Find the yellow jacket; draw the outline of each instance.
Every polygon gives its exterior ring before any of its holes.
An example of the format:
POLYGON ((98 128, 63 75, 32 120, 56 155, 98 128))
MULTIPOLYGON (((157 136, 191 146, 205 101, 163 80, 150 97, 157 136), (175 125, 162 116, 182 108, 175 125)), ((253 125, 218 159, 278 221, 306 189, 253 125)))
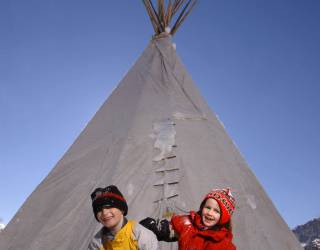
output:
POLYGON ((95 236, 90 243, 88 249, 91 250, 158 250, 158 242, 155 235, 149 230, 134 221, 129 220, 115 236, 111 235, 106 228, 102 228, 95 236))

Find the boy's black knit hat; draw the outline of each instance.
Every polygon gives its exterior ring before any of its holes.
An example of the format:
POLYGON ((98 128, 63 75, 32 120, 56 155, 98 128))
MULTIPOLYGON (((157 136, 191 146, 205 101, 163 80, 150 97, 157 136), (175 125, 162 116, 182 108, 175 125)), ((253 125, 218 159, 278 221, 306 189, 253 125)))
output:
POLYGON ((114 207, 119 209, 119 210, 123 211, 124 216, 126 215, 128 211, 128 207, 125 199, 122 194, 116 186, 112 185, 111 185, 104 188, 96 188, 92 194, 91 193, 92 204, 94 215, 97 220, 97 213, 102 210, 102 208, 114 207))

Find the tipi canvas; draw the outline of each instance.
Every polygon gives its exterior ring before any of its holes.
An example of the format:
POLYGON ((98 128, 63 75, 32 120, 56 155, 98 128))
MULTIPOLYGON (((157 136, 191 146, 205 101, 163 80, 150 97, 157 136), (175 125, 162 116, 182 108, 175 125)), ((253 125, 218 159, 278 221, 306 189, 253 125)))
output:
MULTIPOLYGON (((129 208, 128 217, 137 220, 150 216, 158 218, 166 217, 173 213, 184 213, 192 209, 197 210, 203 195, 212 188, 230 187, 237 201, 237 205, 233 220, 234 242, 239 250, 298 250, 302 249, 295 237, 279 214, 217 118, 200 95, 192 80, 179 59, 171 40, 171 34, 176 30, 164 32, 164 10, 156 13, 150 1, 144 1, 154 26, 156 34, 141 56, 55 167, 25 202, 0 236, 0 250, 71 250, 86 249, 92 236, 100 228, 92 213, 90 194, 96 187, 114 184, 120 188, 127 200, 129 208)), ((174 27, 178 27, 195 2, 189 0, 189 4, 174 27)), ((160 249, 177 249, 177 243, 163 243, 160 249)))

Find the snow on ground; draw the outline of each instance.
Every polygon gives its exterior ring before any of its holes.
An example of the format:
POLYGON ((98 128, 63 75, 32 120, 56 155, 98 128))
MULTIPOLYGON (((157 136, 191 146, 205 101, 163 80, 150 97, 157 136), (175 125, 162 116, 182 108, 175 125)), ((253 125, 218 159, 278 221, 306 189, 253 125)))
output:
POLYGON ((320 249, 320 239, 314 239, 312 242, 312 246, 316 248, 316 249, 320 249))

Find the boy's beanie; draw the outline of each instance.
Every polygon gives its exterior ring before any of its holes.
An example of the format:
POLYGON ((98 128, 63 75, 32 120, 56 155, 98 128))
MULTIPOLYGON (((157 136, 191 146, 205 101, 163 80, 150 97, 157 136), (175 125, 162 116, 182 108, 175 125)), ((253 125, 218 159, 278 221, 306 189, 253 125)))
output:
POLYGON ((226 188, 228 189, 215 189, 208 193, 203 200, 202 205, 207 199, 211 198, 217 201, 219 205, 221 212, 219 223, 217 223, 221 225, 226 223, 230 220, 232 215, 235 208, 235 200, 230 191, 230 189, 226 188))
POLYGON ((96 219, 98 220, 97 217, 97 213, 102 210, 103 207, 109 208, 113 207, 117 208, 122 211, 123 211, 124 216, 126 215, 128 211, 128 207, 125 199, 122 194, 116 186, 112 185, 111 185, 104 188, 99 188, 95 189, 93 193, 91 195, 93 211, 96 219))

